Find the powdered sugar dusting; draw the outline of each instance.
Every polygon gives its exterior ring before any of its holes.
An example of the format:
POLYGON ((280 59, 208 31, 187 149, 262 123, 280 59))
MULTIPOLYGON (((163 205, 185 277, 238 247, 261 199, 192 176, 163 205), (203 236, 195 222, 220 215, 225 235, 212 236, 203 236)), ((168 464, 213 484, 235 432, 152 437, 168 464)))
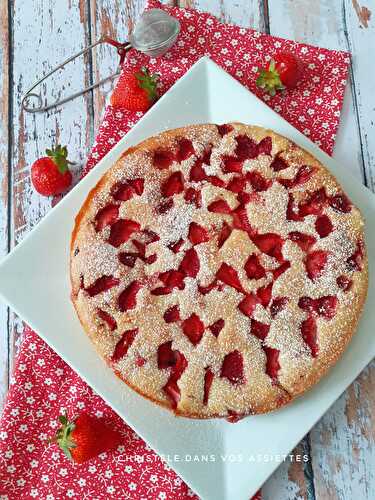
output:
POLYGON ((98 278, 102 276, 111 276, 109 275, 117 276, 119 267, 117 253, 116 249, 110 245, 101 241, 92 240, 87 242, 88 244, 81 248, 77 258, 79 259, 79 264, 83 272, 85 286, 89 286, 98 278))
POLYGON ((184 204, 183 206, 177 206, 172 208, 164 214, 159 215, 157 219, 157 225, 159 229, 159 234, 162 243, 166 246, 171 243, 178 241, 181 237, 184 241, 187 237, 189 226, 193 219, 194 207, 193 205, 188 205, 184 204))
MULTIPOLYGON (((311 157, 283 138, 260 128, 231 124, 229 132, 220 135, 215 125, 193 126, 177 132, 162 134, 150 145, 123 156, 107 175, 105 183, 92 200, 77 237, 79 249, 72 259, 72 274, 76 287, 85 289, 79 296, 79 308, 86 308, 95 319, 99 308, 110 312, 118 327, 111 334, 117 343, 125 330, 137 328, 138 332, 126 355, 115 363, 116 369, 143 393, 165 404, 177 405, 178 412, 200 416, 226 415, 229 408, 244 413, 266 411, 288 400, 297 389, 300 377, 315 371, 318 362, 325 366, 350 335, 360 308, 361 273, 352 266, 366 266, 365 255, 360 255, 349 265, 363 235, 363 222, 357 209, 339 212, 329 200, 341 190, 334 179, 311 157), (142 178, 145 187, 129 189, 123 201, 113 199, 114 185, 142 178), (100 229, 94 227, 96 214, 109 204, 119 205, 118 216, 102 220, 100 229), (159 347, 166 342, 172 342, 166 351, 175 353, 166 368, 160 368, 159 347), (203 403, 203 380, 208 369, 214 374, 208 401, 203 403), (154 165, 154 150, 170 151, 171 161, 154 165), (353 281, 352 289, 345 291, 337 284, 340 275, 353 281), (273 167, 273 160, 280 155, 287 164, 282 170, 273 167), (228 355, 239 363, 221 372, 228 355), (317 218, 323 214, 329 230, 317 225, 317 218), (98 293, 91 297, 86 289, 96 282, 98 293), (99 278, 104 276, 110 277, 107 290, 99 278), (189 180, 196 165, 203 167, 194 174, 200 178, 189 180), (292 216, 287 218, 291 196, 294 204, 292 216), (324 297, 336 297, 338 305, 328 302, 324 297), (124 312, 119 311, 118 300, 121 293, 124 312), (301 176, 301 165, 303 173, 312 169, 312 175, 301 176), (144 360, 139 367, 136 360, 139 356, 144 360), (322 299, 313 310, 311 303, 322 299), (318 194, 323 185, 326 194, 318 194), (120 280, 112 286, 111 278, 120 280), (301 326, 307 321, 310 329, 301 326)), ((114 341, 103 343, 103 353, 110 359, 114 341)), ((109 328, 101 322, 102 336, 109 328)))

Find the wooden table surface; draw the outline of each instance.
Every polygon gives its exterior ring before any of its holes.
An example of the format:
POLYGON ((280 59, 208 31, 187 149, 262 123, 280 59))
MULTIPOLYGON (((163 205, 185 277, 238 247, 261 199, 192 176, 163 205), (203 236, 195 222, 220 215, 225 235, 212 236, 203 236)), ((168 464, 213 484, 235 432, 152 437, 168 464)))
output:
MULTIPOLYGON (((68 145, 72 159, 82 165, 92 145, 109 87, 93 92, 49 113, 32 115, 20 111, 21 97, 34 81, 57 64, 104 33, 123 41, 144 5, 145 0, 0 0, 0 256, 4 255, 22 240, 57 201, 41 197, 31 188, 29 173, 31 163, 56 141, 68 145)), ((351 77, 347 89, 341 127, 338 135, 335 154, 345 168, 349 169, 371 189, 375 190, 375 73, 372 57, 375 53, 375 13, 372 19, 370 10, 375 11, 375 0, 180 0, 176 5, 194 7, 213 13, 222 20, 273 34, 335 49, 349 50, 352 54, 351 77)), ((263 487, 264 499, 281 500, 303 499, 312 500, 374 500, 375 493, 375 365, 373 361, 296 448, 296 453, 307 453, 311 459, 305 464, 289 462, 282 464, 263 487)), ((90 60, 82 58, 50 80, 42 92, 51 99, 109 73, 117 65, 111 49, 101 48, 90 60)), ((0 304, 0 409, 4 402, 15 357, 22 333, 22 323, 11 310, 0 304)))

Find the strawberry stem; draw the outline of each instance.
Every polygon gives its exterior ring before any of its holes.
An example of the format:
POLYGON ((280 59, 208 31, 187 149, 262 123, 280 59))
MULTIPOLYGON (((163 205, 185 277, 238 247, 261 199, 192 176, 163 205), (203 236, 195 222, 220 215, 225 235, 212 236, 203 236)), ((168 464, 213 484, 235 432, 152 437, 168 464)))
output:
POLYGON ((71 449, 77 447, 71 436, 72 433, 75 428, 75 424, 74 421, 69 421, 67 415, 65 414, 59 416, 59 420, 62 425, 57 431, 55 437, 51 440, 56 443, 64 453, 68 459, 73 460, 70 452, 71 449))
POLYGON ((62 147, 61 145, 57 145, 56 147, 52 147, 52 149, 47 149, 46 154, 56 165, 58 169, 61 174, 65 174, 68 170, 68 165, 74 164, 67 159, 68 153, 66 146, 62 147))
POLYGON ((256 81, 256 85, 267 92, 272 96, 274 96, 277 90, 282 90, 286 88, 281 81, 280 76, 275 66, 275 61, 272 59, 270 62, 268 69, 259 69, 259 73, 256 81))
POLYGON ((157 83, 159 76, 158 74, 151 74, 147 67, 142 67, 139 72, 135 75, 139 83, 139 87, 146 91, 150 102, 155 102, 158 97, 157 87, 157 83))

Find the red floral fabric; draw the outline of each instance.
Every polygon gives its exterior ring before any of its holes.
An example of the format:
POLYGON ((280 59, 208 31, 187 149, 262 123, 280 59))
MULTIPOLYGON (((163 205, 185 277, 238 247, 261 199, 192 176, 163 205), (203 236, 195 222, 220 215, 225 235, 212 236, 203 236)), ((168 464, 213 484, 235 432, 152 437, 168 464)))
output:
MULTIPOLYGON (((100 398, 36 334, 26 327, 24 336, 0 426, 0 500, 10 500, 34 498, 49 500, 68 498, 154 500, 198 498, 185 484, 100 398), (85 464, 77 465, 69 463, 55 445, 48 443, 48 438, 56 430, 58 414, 66 410, 71 416, 83 410, 106 419, 123 434, 123 443, 113 452, 105 453, 85 464)), ((346 82, 349 57, 347 53, 328 50, 269 36, 253 30, 222 24, 211 15, 191 10, 161 6, 157 1, 151 1, 148 6, 161 7, 180 20, 181 32, 175 46, 161 59, 150 59, 132 49, 123 67, 137 67, 146 63, 151 70, 160 73, 161 93, 167 91, 202 55, 207 55, 256 94, 293 125, 307 135, 328 153, 332 153, 346 82), (304 63, 305 70, 303 79, 295 90, 279 94, 271 98, 255 87, 255 77, 258 66, 265 65, 277 50, 288 50, 297 54, 304 63)), ((85 168, 86 174, 142 116, 143 114, 114 109, 108 105, 90 157, 85 168)))

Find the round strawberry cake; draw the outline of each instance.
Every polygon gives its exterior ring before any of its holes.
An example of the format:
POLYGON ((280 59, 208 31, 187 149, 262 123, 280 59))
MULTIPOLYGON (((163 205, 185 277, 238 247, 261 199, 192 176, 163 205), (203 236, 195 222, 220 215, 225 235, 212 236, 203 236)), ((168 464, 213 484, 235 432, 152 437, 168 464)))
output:
POLYGON ((128 150, 107 172, 88 196, 77 217, 71 243, 71 267, 72 299, 82 325, 99 352, 123 381, 140 394, 180 415, 197 418, 225 417, 233 421, 245 415, 269 412, 289 402, 315 384, 342 354, 356 328, 367 293, 367 259, 361 214, 344 193, 337 181, 319 161, 294 143, 270 130, 238 123, 194 125, 161 133, 128 150))

